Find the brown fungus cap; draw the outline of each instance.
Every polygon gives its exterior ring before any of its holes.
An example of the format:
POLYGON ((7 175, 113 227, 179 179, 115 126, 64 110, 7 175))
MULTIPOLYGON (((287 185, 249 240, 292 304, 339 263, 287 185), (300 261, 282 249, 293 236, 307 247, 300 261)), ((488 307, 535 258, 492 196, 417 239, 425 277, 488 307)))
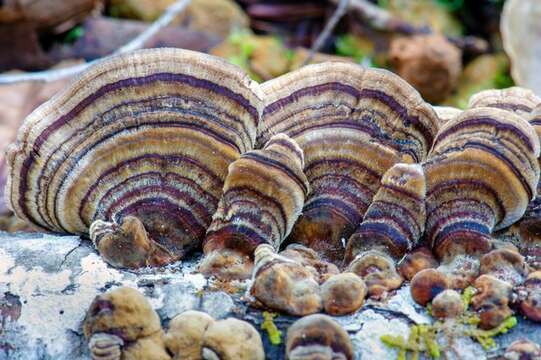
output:
POLYGON ((247 322, 233 318, 212 322, 208 327, 203 336, 202 349, 203 360, 265 360, 265 355, 261 338, 259 333, 252 325, 247 322))
POLYGON ((343 315, 355 312, 362 307, 367 291, 364 281, 358 276, 350 272, 349 272, 339 274, 330 276, 321 286, 321 294, 323 302, 323 306, 326 313, 336 316, 343 315))
POLYGON ((319 312, 323 306, 317 272, 309 266, 305 266, 301 263, 286 257, 276 254, 269 245, 264 244, 259 246, 256 250, 255 255, 255 262, 254 277, 250 293, 258 301, 267 307, 285 313, 298 316, 302 316, 319 312))
POLYGON ((201 360, 203 336, 208 327, 215 321, 211 316, 203 312, 195 311, 186 311, 176 316, 170 321, 168 330, 165 336, 164 341, 167 348, 174 356, 174 360, 201 360))
POLYGON ((451 289, 447 289, 436 295, 432 302, 432 315, 439 319, 452 318, 456 318, 464 312, 464 304, 462 298, 458 292, 451 289))
POLYGON ((438 128, 438 120, 433 110, 409 84, 390 72, 378 69, 367 69, 354 64, 331 62, 307 66, 262 84, 262 89, 265 94, 265 104, 258 142, 263 145, 274 133, 285 133, 296 141, 303 150, 305 158, 305 172, 312 190, 303 209, 303 214, 295 226, 290 237, 293 242, 298 242, 313 248, 325 258, 337 262, 341 262, 343 251, 342 239, 348 239, 360 222, 379 186, 381 178, 387 169, 398 162, 421 162, 428 152, 438 128))
POLYGON ((510 304, 512 292, 512 285, 493 276, 489 275, 482 275, 475 280, 474 285, 478 292, 472 297, 472 308, 478 313, 480 320, 480 327, 484 329, 490 329, 495 327, 502 323, 507 318, 513 314, 509 306, 510 304))
POLYGON ((440 293, 449 288, 450 284, 449 280, 445 274, 435 269, 425 269, 416 274, 411 281, 410 289, 413 300, 419 304, 425 306, 440 293))
POLYGON ((429 248, 423 246, 414 250, 406 255, 401 261, 398 266, 398 270, 401 275, 407 280, 411 281, 414 276, 419 272, 425 269, 432 268, 437 268, 439 264, 432 252, 429 248))
POLYGON ((287 360, 298 360, 339 359, 350 360, 354 359, 353 348, 348 333, 334 320, 329 316, 318 314, 314 314, 297 320, 288 330, 287 334, 286 353, 287 360))
POLYGON ((140 292, 132 288, 125 287, 121 287, 101 295, 98 295, 91 304, 84 319, 83 328, 86 339, 90 338, 93 334, 100 333, 108 333, 118 336, 125 341, 134 341, 154 334, 161 331, 161 326, 160 319, 147 300, 140 292))
POLYGON ((536 271, 529 274, 528 277, 521 288, 521 291, 525 293, 524 299, 521 299, 520 306, 521 312, 529 319, 537 322, 541 322, 541 271, 536 271))
POLYGON ((178 257, 199 245, 216 209, 229 164, 254 146, 262 105, 260 88, 238 68, 219 58, 187 50, 162 48, 143 50, 109 58, 94 65, 63 91, 29 115, 19 131, 16 143, 9 148, 7 157, 9 166, 8 198, 16 215, 47 230, 65 233, 88 234, 90 225, 97 220, 116 222, 129 215, 139 218, 153 240, 178 257))

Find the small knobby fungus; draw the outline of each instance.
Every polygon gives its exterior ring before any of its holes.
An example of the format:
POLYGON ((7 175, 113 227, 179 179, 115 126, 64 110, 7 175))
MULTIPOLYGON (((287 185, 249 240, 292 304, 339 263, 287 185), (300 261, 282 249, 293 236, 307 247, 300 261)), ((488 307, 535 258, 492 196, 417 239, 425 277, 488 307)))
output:
POLYGON ((144 359, 169 360, 170 356, 166 352, 160 320, 157 314, 143 295, 135 289, 122 287, 96 297, 88 309, 83 325, 84 336, 89 342, 90 351, 93 359, 144 359))
POLYGON ((255 258, 254 279, 250 292, 253 297, 267 307, 272 309, 294 315, 302 316, 319 312, 323 307, 321 292, 316 269, 309 265, 304 266, 297 259, 303 255, 297 254, 296 259, 289 258, 285 250, 283 255, 278 255, 270 245, 265 244, 259 246, 255 252, 255 258))
POLYGON ((244 321, 233 318, 226 319, 212 322, 208 327, 204 334, 202 342, 202 357, 207 360, 265 360, 265 355, 263 345, 260 335, 252 325, 244 321))
POLYGON ((330 276, 321 286, 321 295, 325 312, 331 315, 345 315, 356 311, 362 307, 367 292, 367 288, 364 281, 360 277, 353 273, 348 272, 330 276))
POLYGON ((168 330, 164 340, 166 347, 173 356, 173 360, 201 360, 202 346, 203 336, 208 327, 215 321, 211 316, 203 312, 195 311, 186 311, 176 316, 170 321, 168 330))
POLYGON ((429 248, 423 246, 416 249, 409 253, 401 260, 399 265, 398 270, 403 277, 407 280, 411 281, 416 274, 421 271, 425 269, 431 268, 435 268, 438 266, 438 262, 429 248))
POLYGON ((338 323, 329 316, 318 314, 313 314, 297 320, 287 331, 286 356, 287 360, 305 360, 328 359, 336 359, 353 360, 354 356, 353 347, 348 334, 338 323))
POLYGON ((204 54, 180 49, 148 49, 110 58, 92 67, 69 87, 29 115, 19 131, 16 143, 9 148, 7 156, 9 167, 8 189, 10 204, 18 216, 49 231, 90 235, 104 258, 113 265, 135 267, 168 263, 179 259, 191 250, 199 247, 217 207, 229 164, 254 147, 263 102, 259 86, 238 68, 221 59, 204 54))
POLYGON ((424 200, 426 192, 425 178, 420 164, 397 164, 390 168, 384 175, 381 181, 381 185, 366 213, 362 222, 348 241, 346 251, 345 261, 349 266, 349 270, 363 278, 367 285, 369 295, 379 298, 388 292, 399 287, 402 283, 402 278, 396 267, 398 261, 409 251, 413 249, 423 232, 426 215, 424 200))
POLYGON ((224 184, 223 195, 203 243, 205 257, 200 267, 203 273, 216 275, 225 278, 247 279, 251 276, 253 268, 253 257, 255 248, 261 244, 269 244, 277 251, 285 238, 290 232, 302 209, 309 186, 303 171, 303 153, 296 143, 284 134, 278 134, 270 139, 262 150, 253 150, 245 153, 229 166, 229 173, 224 184))
POLYGON ((454 290, 450 289, 447 289, 435 296, 432 302, 431 312, 434 317, 440 319, 451 318, 455 318, 462 314, 465 309, 463 300, 460 294, 454 290))
POLYGON ((263 145, 273 134, 284 133, 294 139, 304 151, 306 173, 311 189, 302 213, 289 238, 291 242, 301 243, 317 251, 324 259, 339 263, 343 261, 343 243, 355 231, 379 187, 382 175, 397 162, 420 162, 426 157, 438 128, 438 120, 434 111, 409 84, 390 72, 378 69, 365 69, 354 64, 334 62, 307 66, 262 84, 265 103, 258 140, 263 145))

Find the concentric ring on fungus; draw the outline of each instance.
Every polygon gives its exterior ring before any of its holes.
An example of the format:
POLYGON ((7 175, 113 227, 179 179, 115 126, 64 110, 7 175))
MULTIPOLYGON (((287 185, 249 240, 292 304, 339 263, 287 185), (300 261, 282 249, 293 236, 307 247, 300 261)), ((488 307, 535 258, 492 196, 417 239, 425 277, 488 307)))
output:
POLYGON ((308 66, 261 84, 265 97, 265 106, 258 140, 259 144, 264 144, 273 134, 284 133, 294 139, 304 151, 305 161, 305 171, 312 190, 303 209, 303 213, 289 237, 292 242, 299 242, 312 248, 325 258, 338 262, 342 260, 343 250, 342 239, 348 239, 360 222, 380 184, 381 176, 396 162, 420 162, 426 157, 438 128, 438 120, 434 111, 409 84, 390 72, 378 69, 365 69, 355 64, 341 63, 324 63, 308 66))
POLYGON ((282 242, 290 232, 301 213, 305 198, 309 190, 309 185, 303 170, 304 165, 303 152, 295 142, 283 133, 272 137, 261 150, 253 150, 245 153, 229 166, 229 172, 224 185, 223 194, 202 246, 206 257, 199 268, 203 273, 216 275, 223 278, 249 278, 252 273, 254 252, 257 246, 263 244, 270 244, 277 252, 282 242))
POLYGON ((451 288, 463 288, 471 284, 479 274, 480 256, 490 251, 493 246, 492 232, 507 227, 521 218, 529 202, 534 197, 539 176, 539 165, 537 160, 540 149, 539 140, 533 127, 523 118, 509 111, 496 108, 481 107, 467 110, 444 125, 438 134, 427 160, 423 165, 427 181, 427 216, 425 236, 436 254, 443 262, 440 269, 450 276, 451 288))
POLYGON ((120 237, 127 241, 137 238, 144 243, 140 250, 145 254, 161 253, 149 259, 131 261, 130 266, 153 265, 178 259, 186 252, 199 246, 218 204, 229 164, 254 146, 262 105, 259 87, 238 68, 216 57, 181 49, 148 49, 110 58, 92 67, 66 89, 28 116, 18 134, 17 142, 8 149, 9 176, 7 189, 10 203, 17 216, 50 231, 65 233, 88 234, 92 224, 98 222, 94 239, 102 253, 108 251, 113 264, 122 265, 123 260, 113 261, 119 254, 106 244, 100 248, 100 242, 109 236, 120 237), (149 235, 129 233, 144 227, 149 235), (123 224, 125 219, 130 219, 129 225, 119 227, 108 222, 123 224))

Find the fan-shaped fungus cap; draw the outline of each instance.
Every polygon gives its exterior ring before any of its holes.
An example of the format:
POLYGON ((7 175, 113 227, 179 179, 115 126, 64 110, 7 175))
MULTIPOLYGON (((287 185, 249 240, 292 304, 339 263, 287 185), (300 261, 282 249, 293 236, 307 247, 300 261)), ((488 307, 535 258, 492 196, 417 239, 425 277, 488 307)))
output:
POLYGON ((491 275, 482 275, 475 280, 474 285, 477 290, 477 294, 472 297, 472 307, 479 314, 480 320, 480 327, 484 329, 490 329, 496 327, 504 320, 513 314, 509 306, 511 300, 512 290, 512 286, 509 282, 503 281, 491 275))
POLYGON ((471 254, 486 252, 490 247, 490 232, 511 225, 523 215, 528 203, 534 196, 539 176, 539 166, 537 160, 539 153, 539 140, 532 126, 521 117, 505 110, 484 107, 466 110, 456 118, 446 123, 439 132, 427 161, 423 164, 427 180, 427 213, 426 234, 436 254, 440 257, 454 253, 467 253, 471 254))
POLYGON ((435 296, 432 302, 432 315, 439 319, 452 318, 456 318, 464 312, 464 303, 460 294, 456 291, 451 289, 447 289, 435 296))
POLYGON ((450 284, 449 280, 445 274, 435 269, 425 269, 416 274, 411 281, 410 288, 411 294, 414 301, 423 306, 424 306, 440 293, 449 288, 450 284))
POLYGON ((302 215, 292 231, 291 240, 309 246, 325 257, 337 262, 342 260, 343 250, 342 239, 347 239, 356 228, 378 188, 383 172, 399 161, 420 162, 427 154, 438 127, 437 117, 433 110, 411 86, 397 76, 385 70, 366 69, 354 64, 332 62, 307 66, 262 84, 266 103, 259 135, 259 143, 263 144, 275 133, 285 133, 296 141, 303 150, 305 157, 305 171, 312 190, 305 204, 302 215))
POLYGON ((321 294, 323 302, 323 306, 326 313, 336 316, 343 315, 355 312, 362 307, 367 291, 364 281, 358 276, 349 272, 342 273, 330 276, 321 286, 321 294))
POLYGON ((525 297, 521 300, 520 304, 520 308, 523 314, 529 319, 537 322, 541 322, 541 271, 536 271, 529 274, 525 282, 521 287, 521 291, 525 293, 525 297))
POLYGON ((260 335, 254 327, 247 322, 233 318, 212 322, 208 327, 204 334, 203 339, 202 357, 206 360, 265 360, 265 355, 263 345, 260 335))
POLYGON ((286 353, 286 358, 290 360, 311 360, 326 359, 324 360, 337 359, 352 360, 354 357, 353 348, 348 334, 338 323, 329 316, 319 314, 315 314, 298 319, 288 330, 287 334, 286 353))
POLYGON ((521 116, 527 116, 539 104, 541 104, 541 98, 535 95, 535 93, 529 89, 518 87, 512 87, 504 89, 492 89, 479 92, 473 95, 469 100, 468 108, 489 107, 511 111, 521 116))
POLYGON ((16 143, 8 149, 9 177, 8 189, 10 203, 17 216, 51 231, 80 234, 87 234, 92 223, 97 220, 121 223, 123 218, 133 215, 141 221, 149 235, 149 239, 170 253, 173 261, 199 245, 215 211, 229 164, 254 145, 262 104, 259 87, 238 68, 219 58, 186 50, 162 48, 138 51, 101 61, 84 73, 69 87, 29 115, 19 131, 16 143))
POLYGON ((435 268, 438 266, 438 262, 429 248, 423 246, 414 250, 406 255, 401 261, 398 266, 398 270, 401 275, 407 280, 411 281, 414 276, 419 272, 425 269, 431 268, 435 268))
POLYGON ((423 231, 426 217, 424 200, 426 192, 426 184, 422 166, 418 164, 396 164, 383 175, 381 182, 381 186, 374 197, 361 223, 353 235, 349 238, 346 249, 346 264, 362 252, 373 249, 377 249, 387 254, 397 261, 416 245, 423 231))
POLYGON ((294 141, 284 134, 278 134, 271 138, 262 150, 255 150, 244 153, 241 157, 230 165, 229 172, 224 185, 224 192, 204 241, 203 248, 206 256, 199 269, 204 273, 215 275, 224 278, 249 278, 252 272, 254 250, 258 245, 266 243, 277 249, 289 233, 300 214, 309 188, 308 182, 303 172, 304 161, 302 151, 294 141))
POLYGON ((166 346, 170 353, 174 354, 174 359, 191 360, 201 360, 203 335, 207 329, 214 320, 211 316, 203 312, 195 311, 186 311, 176 316, 170 321, 168 330, 164 340, 166 346))
POLYGON ((280 255, 276 254, 270 245, 264 244, 258 247, 255 252, 255 266, 252 286, 250 292, 257 300, 269 308, 287 313, 293 315, 302 316, 319 312, 323 305, 316 271, 312 268, 304 266, 300 263, 296 261, 280 255))

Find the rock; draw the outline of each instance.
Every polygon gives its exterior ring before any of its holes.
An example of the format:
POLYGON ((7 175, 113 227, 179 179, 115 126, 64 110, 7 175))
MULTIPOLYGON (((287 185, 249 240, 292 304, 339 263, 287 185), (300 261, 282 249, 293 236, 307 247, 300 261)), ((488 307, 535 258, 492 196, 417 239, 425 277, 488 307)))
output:
MULTIPOLYGON (((152 307, 160 316, 163 328, 168 329, 168 324, 174 316, 186 310, 206 311, 216 318, 236 317, 250 322, 260 334, 268 358, 280 360, 285 356, 285 334, 296 318, 281 315, 274 318, 274 322, 283 335, 282 344, 278 346, 270 344, 267 333, 260 329, 263 318, 261 310, 248 307, 241 299, 241 294, 229 295, 221 291, 208 291, 209 281, 195 271, 199 256, 159 269, 143 269, 136 272, 119 270, 108 267, 93 249, 89 242, 74 236, 63 236, 25 233, 11 234, 0 232, 0 342, 0 359, 19 360, 80 360, 89 358, 88 345, 83 336, 82 323, 86 312, 96 295, 124 286, 137 289, 144 294, 152 307)), ((423 308, 414 304, 407 284, 397 291, 386 304, 368 301, 359 312, 345 316, 333 317, 348 333, 352 341, 356 358, 396 358, 397 352, 380 342, 381 335, 389 334, 407 336, 411 323, 426 324, 432 321, 423 308)), ((524 338, 541 343, 541 334, 538 330, 539 325, 519 318, 519 324, 504 335, 496 338, 497 348, 491 351, 500 356, 513 341, 524 338)), ((470 341, 469 349, 474 345, 479 348, 478 344, 470 341)))

